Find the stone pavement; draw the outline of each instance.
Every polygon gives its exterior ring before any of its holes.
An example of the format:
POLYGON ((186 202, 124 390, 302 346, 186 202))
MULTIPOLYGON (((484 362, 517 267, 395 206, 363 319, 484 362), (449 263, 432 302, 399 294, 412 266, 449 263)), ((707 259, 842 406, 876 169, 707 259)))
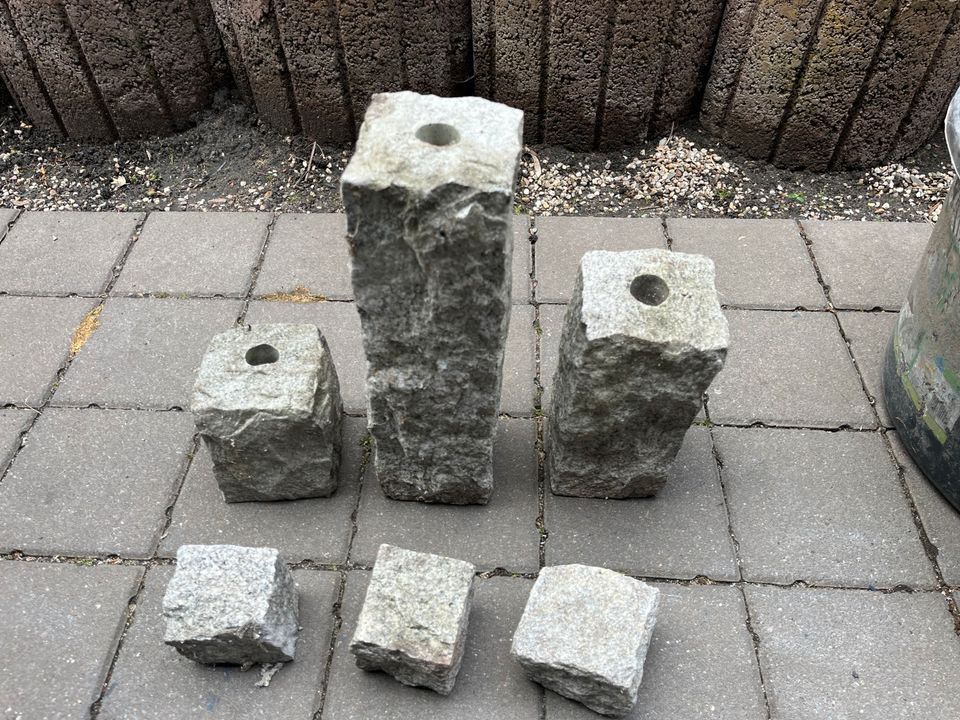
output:
POLYGON ((368 469, 359 321, 352 303, 342 216, 28 214, 0 211, 0 597, 0 719, 17 718, 504 718, 561 720, 595 715, 527 681, 509 655, 509 642, 534 577, 543 565, 579 562, 609 567, 656 583, 664 600, 634 718, 663 719, 960 718, 960 617, 953 599, 960 586, 960 518, 915 469, 898 443, 879 397, 880 356, 930 229, 924 225, 669 219, 516 218, 514 295, 492 500, 487 507, 426 506, 386 500, 368 469), (590 248, 666 247, 711 255, 732 333, 730 360, 708 393, 705 413, 689 433, 669 484, 655 500, 607 501, 556 497, 544 492, 541 444, 563 313, 580 255, 590 248), (237 322, 310 321, 322 327, 337 363, 347 408, 341 488, 333 498, 259 505, 222 503, 186 409, 195 373, 210 337, 237 322), (210 542, 277 546, 291 564, 301 591, 303 634, 296 658, 264 689, 254 687, 259 672, 197 666, 162 644, 159 605, 179 545, 210 542), (377 547, 382 541, 475 562, 481 572, 464 663, 455 691, 445 698, 358 670, 347 650, 377 547), (298 304, 299 286, 327 301, 298 304))

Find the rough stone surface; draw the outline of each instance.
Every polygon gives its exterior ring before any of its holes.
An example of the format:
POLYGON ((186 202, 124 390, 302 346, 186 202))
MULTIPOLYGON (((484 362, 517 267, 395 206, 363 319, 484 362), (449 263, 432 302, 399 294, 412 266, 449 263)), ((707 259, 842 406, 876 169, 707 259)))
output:
POLYGON ((226 545, 183 545, 177 553, 177 567, 163 598, 163 614, 166 620, 164 641, 185 656, 203 664, 286 663, 294 658, 298 632, 298 594, 291 574, 280 558, 279 551, 269 548, 250 548, 226 545))
POLYGON ((643 673, 643 666, 656 622, 660 591, 649 585, 609 570, 581 565, 550 566, 541 570, 514 636, 511 652, 533 679, 558 694, 578 701, 601 714, 619 716, 627 714, 635 704, 643 673))
POLYGON ((368 368, 367 383, 370 428, 376 444, 375 465, 384 492, 395 499, 465 503, 486 502, 492 490, 492 445, 498 408, 511 295, 512 215, 513 191, 521 147, 522 113, 478 98, 443 99, 411 93, 376 94, 362 128, 355 153, 343 175, 342 184, 352 262, 352 279, 363 329, 368 368))
POLYGON ((702 395, 723 365, 729 340, 727 326, 715 294, 713 262, 704 257, 657 250, 624 253, 592 252, 583 256, 572 303, 568 307, 561 343, 560 362, 555 378, 548 430, 548 477, 553 493, 586 497, 642 497, 655 494, 663 485, 686 432, 700 408, 702 395))
POLYGON ((939 126, 948 96, 957 82, 960 45, 955 20, 957 8, 953 0, 933 0, 896 3, 892 0, 827 0, 821 3, 767 2, 763 0, 732 0, 727 3, 701 108, 702 126, 749 155, 782 166, 821 170, 837 167, 869 167, 900 158, 918 149, 939 126))
POLYGON ((164 133, 186 126, 191 116, 208 105, 225 74, 221 44, 210 37, 209 22, 202 3, 191 0, 134 0, 122 4, 109 0, 68 0, 58 3, 13 0, 0 7, 0 67, 18 104, 37 127, 79 139, 106 140, 164 133))
POLYGON ((241 327, 216 336, 211 342, 198 374, 191 406, 198 429, 211 454, 218 483, 226 502, 280 500, 326 496, 337 490, 340 455, 340 428, 342 408, 337 375, 327 343, 316 326, 275 324, 241 327))
POLYGON ((333 606, 337 599, 339 579, 338 573, 302 569, 291 572, 298 591, 300 632, 297 641, 296 661, 286 665, 273 676, 268 688, 257 687, 263 667, 244 672, 239 667, 201 665, 171 650, 163 643, 164 623, 161 606, 164 590, 174 570, 172 566, 154 566, 147 574, 132 625, 127 631, 107 687, 98 717, 102 720, 194 720, 200 718, 207 720, 305 720, 314 717, 326 670, 334 619, 333 606))
POLYGON ((424 686, 444 695, 452 692, 464 653, 473 589, 474 566, 464 561, 381 545, 350 647, 361 670, 386 672, 407 685, 424 686))

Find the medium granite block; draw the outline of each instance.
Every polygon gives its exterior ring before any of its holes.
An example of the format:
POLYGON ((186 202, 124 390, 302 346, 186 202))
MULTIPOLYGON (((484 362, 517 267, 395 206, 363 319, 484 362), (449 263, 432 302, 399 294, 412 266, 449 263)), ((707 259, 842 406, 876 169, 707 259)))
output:
POLYGON ((316 326, 273 324, 236 328, 214 337, 201 365, 191 406, 199 431, 212 455, 215 475, 226 502, 280 500, 328 496, 337 489, 340 454, 340 426, 342 410, 338 379, 327 343, 316 326))
POLYGON ((593 251, 584 255, 563 328, 559 366, 554 379, 548 438, 547 474, 553 493, 583 497, 646 497, 662 488, 686 432, 700 408, 702 395, 723 365, 729 340, 727 325, 716 296, 713 262, 705 257, 658 250, 619 253, 593 251))
POLYGON ((427 687, 445 696, 452 691, 463 658, 473 589, 474 566, 464 561, 382 545, 379 551, 371 580, 350 646, 360 668, 364 670, 381 670, 393 676, 403 684, 427 687))
POLYGON ((278 550, 270 548, 250 548, 226 545, 183 545, 177 553, 177 569, 167 588, 163 601, 163 614, 167 621, 164 641, 186 657, 205 664, 286 663, 294 658, 298 632, 298 597, 292 576, 281 560, 278 550))
POLYGON ((601 714, 619 716, 627 714, 635 704, 643 674, 643 665, 656 621, 660 591, 642 582, 603 568, 575 565, 544 567, 534 586, 514 637, 511 652, 533 679, 547 688, 581 703, 601 714))
POLYGON ((513 191, 521 150, 522 113, 479 98, 444 99, 406 92, 375 95, 362 127, 355 152, 343 175, 342 186, 352 263, 352 280, 362 325, 368 368, 369 423, 376 445, 375 467, 385 493, 395 499, 469 504, 487 502, 492 490, 492 447, 498 409, 511 296, 512 221, 513 191))

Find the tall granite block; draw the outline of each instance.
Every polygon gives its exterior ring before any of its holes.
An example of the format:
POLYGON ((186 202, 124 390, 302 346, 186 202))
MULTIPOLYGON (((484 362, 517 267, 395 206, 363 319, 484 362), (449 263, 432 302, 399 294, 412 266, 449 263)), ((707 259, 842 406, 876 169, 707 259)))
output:
POLYGON ((514 636, 511 652, 532 679, 555 692, 582 703, 598 713, 614 716, 627 715, 636 702, 647 651, 656 621, 660 592, 650 585, 607 569, 580 565, 544 567, 535 583, 514 636))
POLYGON ((280 558, 278 550, 270 548, 253 548, 225 545, 184 545, 178 549, 176 570, 167 587, 162 606, 166 624, 164 642, 174 647, 183 655, 201 663, 214 664, 276 663, 293 660, 298 634, 298 594, 291 574, 280 558))
POLYGON ((212 455, 216 479, 226 502, 281 500, 328 496, 337 489, 340 448, 341 401, 337 374, 326 342, 316 325, 267 324, 231 330, 214 337, 201 364, 191 406, 198 429, 212 455))
POLYGON ((713 261, 701 256, 658 250, 619 252, 595 251, 584 255, 562 329, 559 365, 553 380, 554 392, 548 429, 547 473, 554 494, 585 497, 622 498, 652 496, 662 487, 685 434, 700 407, 702 394, 725 362, 729 332, 715 290, 713 261))
POLYGON ((388 545, 381 545, 350 647, 360 668, 370 671, 380 670, 388 673, 404 684, 427 687, 445 695, 452 691, 465 648, 475 569, 472 564, 451 558, 406 550, 388 545))
POLYGON ((492 489, 492 444, 498 407, 504 349, 510 307, 513 191, 521 150, 522 112, 478 98, 445 99, 404 92, 375 95, 360 131, 356 150, 342 177, 342 195, 347 214, 353 285, 361 321, 368 369, 369 424, 376 448, 375 465, 384 492, 394 499, 463 504, 488 502, 492 489))

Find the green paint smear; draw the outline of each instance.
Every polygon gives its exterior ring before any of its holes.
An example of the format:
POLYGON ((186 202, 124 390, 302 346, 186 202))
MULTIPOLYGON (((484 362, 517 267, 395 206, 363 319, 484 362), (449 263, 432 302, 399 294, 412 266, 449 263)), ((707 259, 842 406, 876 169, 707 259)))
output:
POLYGON ((948 384, 955 390, 960 391, 960 376, 957 375, 950 366, 944 363, 943 371, 943 375, 948 384))
POLYGON ((925 413, 922 418, 924 422, 941 444, 945 444, 947 439, 947 435, 946 433, 929 414, 925 413))
POLYGON ((916 390, 910 381, 906 373, 900 373, 899 376, 905 389, 915 408, 918 412, 921 410, 922 404, 916 390))

